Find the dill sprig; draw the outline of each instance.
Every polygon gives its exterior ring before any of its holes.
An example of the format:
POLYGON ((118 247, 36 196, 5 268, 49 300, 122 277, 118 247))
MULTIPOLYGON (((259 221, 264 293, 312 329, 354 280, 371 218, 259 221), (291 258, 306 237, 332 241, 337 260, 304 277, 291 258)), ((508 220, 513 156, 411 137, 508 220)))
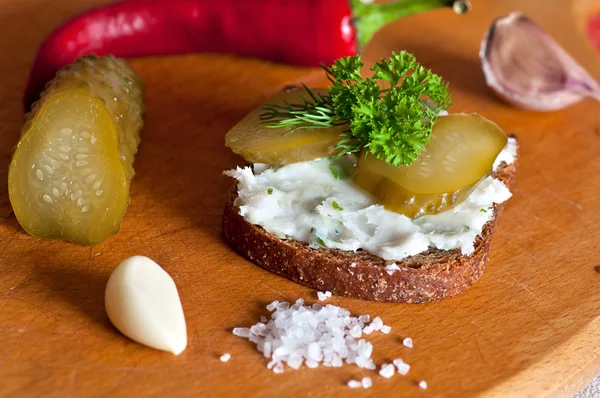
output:
POLYGON ((417 157, 423 147, 427 145, 435 122, 441 110, 445 110, 451 105, 448 85, 440 77, 418 63, 413 55, 405 51, 393 53, 389 60, 382 59, 372 66, 373 76, 363 78, 360 71, 364 64, 358 55, 337 60, 331 67, 322 66, 332 84, 329 88, 327 94, 315 93, 303 85, 308 95, 302 98, 303 104, 293 104, 286 102, 282 105, 266 104, 260 120, 269 128, 286 128, 286 134, 303 128, 325 128, 347 125, 348 129, 342 133, 336 147, 340 150, 338 156, 348 153, 355 153, 363 150, 395 166, 411 164, 417 157))

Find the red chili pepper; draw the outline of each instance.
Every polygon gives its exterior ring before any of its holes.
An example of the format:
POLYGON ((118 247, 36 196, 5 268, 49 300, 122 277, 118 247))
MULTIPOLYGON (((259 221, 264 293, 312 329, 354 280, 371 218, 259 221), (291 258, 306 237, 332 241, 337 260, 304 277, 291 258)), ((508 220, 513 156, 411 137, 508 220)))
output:
POLYGON ((587 22, 586 30, 589 39, 598 51, 600 51, 600 12, 590 18, 587 22))
POLYGON ((52 32, 40 47, 34 61, 24 99, 27 108, 36 99, 46 83, 53 78, 57 70, 83 55, 93 53, 100 55, 112 54, 121 58, 204 52, 232 53, 302 66, 315 66, 332 63, 342 57, 356 54, 383 25, 405 16, 441 7, 452 6, 458 14, 469 9, 468 0, 405 0, 384 4, 366 4, 358 0, 128 0, 88 11, 69 20, 52 32))

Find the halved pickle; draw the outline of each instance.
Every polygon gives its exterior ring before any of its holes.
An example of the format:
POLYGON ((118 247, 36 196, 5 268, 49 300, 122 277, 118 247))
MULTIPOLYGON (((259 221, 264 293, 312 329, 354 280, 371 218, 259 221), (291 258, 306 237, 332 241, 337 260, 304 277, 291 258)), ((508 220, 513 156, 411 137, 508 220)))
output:
MULTIPOLYGON (((289 128, 267 128, 259 117, 264 111, 263 104, 252 111, 226 134, 226 144, 233 152, 242 156, 247 161, 251 163, 264 163, 274 165, 288 164, 316 159, 332 155, 337 153, 335 146, 340 139, 340 135, 347 126, 342 126, 330 128, 317 128, 299 129, 286 135, 289 128)), ((303 104, 302 97, 310 98, 308 93, 303 89, 295 89, 278 94, 270 99, 265 103, 282 105, 286 102, 292 104, 303 104)), ((312 89, 315 94, 327 92, 323 89, 312 89)))
POLYGON ((34 237, 65 239, 81 245, 99 244, 118 231, 129 200, 130 182, 134 174, 132 165, 139 141, 143 110, 142 81, 123 61, 110 56, 100 58, 89 55, 61 70, 47 88, 28 116, 9 169, 9 195, 13 210, 21 226, 34 237))
POLYGON ((410 166, 395 167, 370 155, 360 157, 353 174, 353 181, 360 187, 371 194, 387 209, 414 218, 425 215, 436 214, 450 209, 465 200, 477 183, 490 174, 495 160, 506 144, 507 136, 496 124, 476 114, 453 114, 439 117, 433 129, 429 143, 410 166))

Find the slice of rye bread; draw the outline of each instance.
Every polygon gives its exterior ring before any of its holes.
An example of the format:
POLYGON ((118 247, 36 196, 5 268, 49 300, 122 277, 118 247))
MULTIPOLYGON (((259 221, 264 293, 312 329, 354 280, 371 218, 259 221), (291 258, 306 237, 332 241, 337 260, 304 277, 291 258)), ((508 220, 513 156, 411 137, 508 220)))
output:
MULTIPOLYGON (((494 216, 484 227, 481 235, 476 238, 474 254, 467 256, 462 255, 460 249, 446 251, 432 248, 425 252, 397 261, 387 261, 377 256, 361 250, 355 252, 324 248, 312 249, 306 243, 290 240, 284 240, 245 220, 239 213, 234 203, 238 193, 236 181, 231 189, 229 198, 224 211, 222 227, 226 240, 242 255, 263 268, 296 282, 321 291, 331 291, 338 295, 352 297, 366 300, 409 303, 420 303, 440 300, 461 293, 474 283, 483 273, 490 250, 492 236, 502 205, 494 205, 494 216), (400 269, 390 274, 386 271, 385 266, 395 262, 400 269)), ((503 162, 493 174, 510 188, 514 180, 518 164, 515 158, 515 162, 509 165, 503 162)))

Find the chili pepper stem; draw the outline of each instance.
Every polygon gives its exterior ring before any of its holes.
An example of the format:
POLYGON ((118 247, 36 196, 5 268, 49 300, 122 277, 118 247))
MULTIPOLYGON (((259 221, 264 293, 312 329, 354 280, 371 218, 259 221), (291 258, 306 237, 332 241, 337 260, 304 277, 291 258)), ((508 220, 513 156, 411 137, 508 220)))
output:
POLYGON ((391 3, 375 4, 366 3, 360 0, 348 0, 354 16, 353 22, 356 28, 358 49, 362 50, 378 30, 387 24, 400 18, 442 7, 452 7, 457 14, 461 14, 467 12, 470 8, 470 4, 468 0, 399 0, 391 3))

